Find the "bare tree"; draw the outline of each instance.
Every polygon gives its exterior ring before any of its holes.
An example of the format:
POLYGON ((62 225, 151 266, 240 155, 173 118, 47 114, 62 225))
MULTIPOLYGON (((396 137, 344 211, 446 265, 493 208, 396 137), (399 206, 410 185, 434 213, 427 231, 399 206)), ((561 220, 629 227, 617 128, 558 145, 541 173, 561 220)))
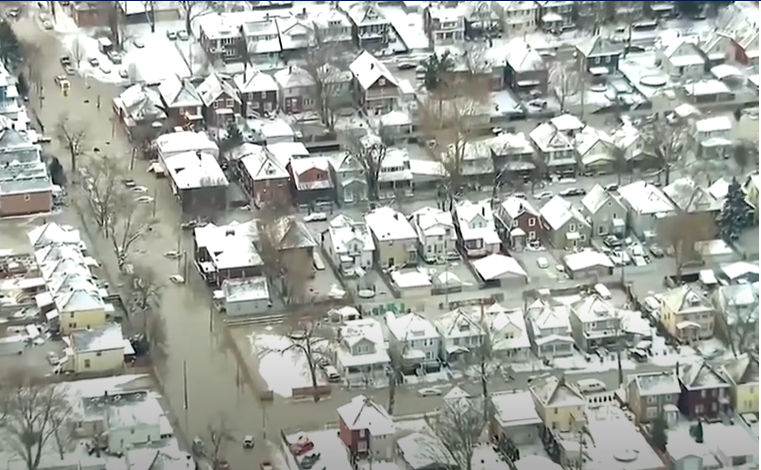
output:
POLYGON ((313 98, 318 112, 324 125, 331 131, 335 129, 336 113, 342 96, 346 91, 346 78, 348 62, 343 50, 331 43, 323 43, 308 49, 305 60, 304 69, 314 81, 313 92, 313 98))
POLYGON ((482 407, 478 400, 464 399, 451 403, 446 403, 437 414, 426 417, 426 421, 435 436, 451 454, 459 470, 473 470, 473 459, 476 448, 480 445, 482 435, 487 424, 481 411, 482 407))
POLYGON ((566 63, 559 61, 555 61, 550 67, 548 72, 548 87, 555 95, 558 101, 561 112, 565 112, 568 98, 573 96, 580 92, 584 93, 582 89, 583 80, 576 68, 576 62, 570 63, 566 63))
POLYGON ((214 468, 220 468, 220 463, 224 461, 223 455, 226 445, 236 441, 235 435, 228 425, 227 416, 220 414, 214 422, 207 425, 207 432, 210 445, 210 458, 214 468))
POLYGON ((620 186, 622 183, 622 179, 624 174, 630 172, 629 164, 626 158, 626 150, 618 145, 613 145, 611 149, 611 156, 613 160, 613 167, 615 172, 617 176, 617 184, 620 186))
POLYGON ((27 470, 38 470, 44 449, 51 439, 55 440, 62 455, 69 436, 65 429, 71 425, 72 407, 64 389, 60 386, 47 383, 43 378, 34 376, 23 370, 16 370, 4 377, 1 397, 4 414, 2 421, 5 447, 24 461, 27 470))
POLYGON ((664 218, 659 221, 656 228, 659 241, 665 246, 669 247, 673 253, 675 264, 677 282, 681 282, 683 266, 696 258, 695 246, 696 242, 713 239, 716 233, 715 221, 711 215, 706 213, 693 213, 683 212, 673 216, 664 218))
POLYGON ((21 40, 19 45, 21 56, 26 69, 28 82, 39 92, 41 92, 41 85, 43 80, 39 68, 40 67, 39 60, 42 54, 40 44, 33 41, 21 40))
POLYGON ((434 144, 430 147, 433 155, 442 165, 446 173, 446 193, 450 206, 453 199, 463 188, 464 184, 466 152, 474 137, 478 135, 478 117, 483 114, 484 106, 488 101, 488 84, 481 73, 470 72, 466 73, 454 73, 446 77, 420 108, 420 120, 421 130, 426 139, 434 144))
POLYGON ((398 344, 390 344, 388 349, 389 359, 389 369, 390 367, 389 380, 387 411, 390 416, 393 416, 396 402, 396 397, 397 387, 403 382, 403 363, 404 351, 403 347, 398 344))
POLYGON ((56 130, 56 136, 61 145, 65 147, 70 157, 70 171, 74 172, 77 168, 77 160, 84 152, 84 147, 87 137, 86 127, 80 122, 72 121, 66 112, 59 117, 56 130))
POLYGON ((115 220, 118 208, 125 196, 125 191, 121 185, 121 180, 125 174, 125 170, 118 159, 104 156, 96 158, 91 158, 87 160, 88 180, 84 183, 87 194, 88 209, 98 228, 107 234, 110 221, 115 220))
POLYGON ((123 28, 122 13, 120 10, 119 2, 111 0, 107 2, 106 12, 107 16, 107 23, 113 44, 116 49, 120 49, 122 46, 123 35, 122 34, 123 28))
POLYGON ((732 156, 734 161, 742 174, 746 172, 744 171, 749 167, 753 167, 758 166, 759 144, 758 140, 754 141, 742 140, 733 146, 733 152, 732 156))
POLYGON ((161 287, 153 270, 146 266, 133 265, 129 281, 125 286, 128 294, 128 307, 130 314, 130 324, 142 336, 149 353, 156 364, 162 364, 167 356, 167 342, 166 325, 164 319, 160 314, 161 296, 161 287))
POLYGON ((135 200, 133 195, 117 193, 118 197, 114 204, 114 220, 107 224, 106 234, 112 245, 113 250, 117 258, 119 269, 123 268, 127 259, 130 249, 135 242, 152 230, 155 220, 148 210, 146 205, 135 200))
POLYGON ((758 340, 759 322, 759 292, 754 286, 750 285, 732 287, 750 290, 752 297, 749 301, 739 296, 728 296, 722 305, 715 305, 717 311, 721 312, 719 316, 726 332, 727 340, 735 358, 743 353, 753 351, 758 340))
POLYGON ((75 67, 80 68, 81 62, 84 58, 86 54, 86 50, 82 43, 81 39, 77 35, 73 40, 70 47, 70 55, 75 67))
POLYGON ((342 147, 347 153, 347 159, 351 158, 361 169, 367 185, 368 193, 368 199, 371 201, 378 201, 380 196, 379 180, 383 163, 385 159, 387 152, 392 143, 391 133, 380 122, 377 127, 368 132, 364 135, 360 136, 355 133, 350 133, 342 137, 341 142, 342 147))
POLYGON ((207 13, 214 12, 220 12, 224 11, 224 7, 223 2, 217 1, 182 0, 180 0, 179 3, 182 10, 184 12, 185 28, 188 34, 192 34, 192 21, 201 16, 207 13))
POLYGON ((690 140, 686 125, 679 121, 672 123, 667 122, 665 119, 654 119, 644 125, 640 130, 641 136, 643 140, 643 150, 649 153, 656 158, 660 170, 664 177, 663 185, 666 186, 670 184, 671 169, 681 161, 683 152, 688 149, 690 140))
POLYGON ((152 0, 141 0, 140 2, 143 8, 145 16, 148 22, 150 27, 151 33, 155 33, 156 27, 156 23, 155 10, 156 2, 152 0))

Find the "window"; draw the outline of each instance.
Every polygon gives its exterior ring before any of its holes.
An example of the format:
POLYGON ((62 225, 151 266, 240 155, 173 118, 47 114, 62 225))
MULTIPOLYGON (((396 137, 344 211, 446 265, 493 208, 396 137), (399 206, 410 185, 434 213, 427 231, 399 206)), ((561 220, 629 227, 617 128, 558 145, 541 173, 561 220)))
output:
POLYGON ((532 218, 530 218, 528 222, 528 226, 530 227, 534 227, 536 224, 536 219, 532 218))
POLYGON ((656 397, 651 395, 647 397, 647 403, 650 404, 655 404, 656 402, 656 397))
POLYGON ((69 323, 68 325, 70 329, 76 329, 77 327, 77 323, 69 323))
POLYGON ((553 412, 556 416, 559 412, 558 408, 554 408, 553 412))
POLYGON ((458 346, 460 345, 460 338, 454 338, 453 341, 453 345, 458 346))
POLYGON ((366 435, 366 430, 364 429, 360 429, 359 432, 359 436, 360 438, 364 438, 366 435))
POLYGON ((386 86, 386 82, 385 78, 379 78, 378 83, 378 85, 382 87, 386 86))
POLYGON ((30 195, 28 194, 24 194, 24 201, 27 202, 30 200, 30 195))
POLYGON ((701 390, 701 398, 706 398, 707 395, 707 391, 705 390, 701 390))
POLYGON ((90 363, 91 365, 90 359, 85 359, 84 362, 84 367, 86 368, 90 368, 90 363))
POLYGON ((658 416, 658 411, 656 407, 648 407, 646 411, 646 415, 648 419, 654 419, 658 416))
POLYGON ((519 222, 517 220, 513 220, 512 223, 512 227, 517 227, 519 226, 519 222))
POLYGON ((100 357, 101 355, 102 357, 102 352, 98 351, 96 354, 96 356, 100 357))
POLYGON ((215 110, 216 108, 217 110, 219 103, 218 101, 214 101, 212 104, 212 106, 215 110))
POLYGON ((234 100, 228 98, 226 101, 226 108, 233 108, 234 104, 234 100))
POLYGON ((536 232, 534 231, 530 231, 529 234, 529 240, 535 240, 536 238, 536 232))
POLYGON ((569 231, 574 232, 576 231, 576 225, 574 224, 570 224, 569 231))

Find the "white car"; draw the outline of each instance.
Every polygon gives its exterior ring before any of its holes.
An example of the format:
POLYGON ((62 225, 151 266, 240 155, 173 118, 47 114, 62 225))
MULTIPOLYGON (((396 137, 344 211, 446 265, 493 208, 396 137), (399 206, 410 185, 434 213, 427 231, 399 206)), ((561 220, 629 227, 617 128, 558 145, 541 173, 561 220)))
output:
POLYGON ((144 48, 144 43, 139 39, 136 38, 132 40, 132 41, 135 48, 140 49, 144 48))
POLYGON ((435 388, 424 388, 417 391, 418 395, 424 397, 437 396, 441 396, 443 392, 439 389, 435 388))
POLYGON ((120 78, 124 79, 128 79, 129 78, 129 74, 128 70, 124 69, 120 69, 118 73, 120 78))
POLYGON ((304 222, 309 222, 326 221, 328 217, 326 213, 320 212, 314 212, 314 213, 306 215, 304 218, 304 222))
POLYGON ((102 63, 99 68, 102 73, 106 74, 110 74, 112 71, 112 70, 108 64, 102 63))
POLYGON ((184 284, 185 280, 181 275, 171 275, 169 278, 170 281, 176 284, 184 284))
POLYGON ((553 197, 553 193, 549 191, 544 191, 534 195, 534 198, 539 200, 550 199, 553 197))
POLYGON ((537 266, 542 269, 545 269, 549 267, 549 262, 546 257, 541 257, 537 259, 537 266))
POLYGON ((148 188, 143 186, 135 186, 131 188, 131 192, 132 191, 136 193, 143 194, 147 192, 148 190, 148 188))
POLYGON ((146 204, 150 203, 154 201, 154 198, 150 196, 141 196, 137 198, 136 199, 137 202, 146 204))
POLYGON ((43 24, 44 29, 48 30, 52 30, 54 26, 52 22, 50 21, 44 21, 43 24))
POLYGON ((558 272, 560 273, 564 273, 565 271, 565 269, 563 265, 556 265, 555 267, 558 272))

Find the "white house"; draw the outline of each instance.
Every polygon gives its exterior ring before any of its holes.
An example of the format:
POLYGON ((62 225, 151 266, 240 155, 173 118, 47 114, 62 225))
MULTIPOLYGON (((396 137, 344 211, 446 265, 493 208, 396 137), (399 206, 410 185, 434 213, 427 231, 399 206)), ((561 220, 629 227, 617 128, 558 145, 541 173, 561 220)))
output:
POLYGON ((110 400, 110 405, 106 407, 106 434, 108 441, 109 452, 118 453, 139 446, 160 441, 162 434, 162 422, 166 422, 166 418, 161 411, 161 407, 147 406, 145 402, 137 406, 130 406, 118 405, 117 401, 130 399, 129 395, 120 394, 114 394, 112 398, 107 395, 102 400, 110 400))
POLYGON ((119 370, 124 366, 125 341, 123 337, 121 325, 116 323, 109 323, 101 326, 73 331, 70 336, 70 343, 73 355, 67 359, 73 363, 67 369, 75 373, 83 373, 92 372, 99 373, 119 370))
POLYGON ((508 37, 516 37, 536 30, 539 7, 535 1, 507 1, 504 0, 492 2, 494 10, 502 19, 504 33, 508 37))
POLYGON ((416 264, 418 259, 417 248, 418 238, 414 229, 402 214, 389 207, 380 207, 365 215, 365 221, 372 234, 376 250, 376 257, 379 263, 384 267, 390 268, 416 264))
POLYGON ((441 337, 441 347, 440 356, 444 361, 451 362, 461 359, 466 360, 470 358, 477 357, 478 349, 483 343, 485 334, 478 318, 473 316, 468 312, 462 309, 456 309, 444 314, 435 320, 434 324, 441 337))
POLYGON ((397 317, 391 312, 386 314, 386 323, 390 334, 389 345, 400 352, 406 367, 426 371, 438 371, 440 364, 438 359, 441 348, 441 338, 433 324, 422 316, 415 313, 410 313, 397 317))
POLYGON ((356 276, 365 271, 372 269, 375 249, 373 238, 365 222, 357 222, 342 214, 336 217, 331 221, 323 242, 323 246, 330 256, 334 266, 339 269, 344 276, 356 276))
POLYGON ((226 315, 231 316, 237 316, 259 314, 263 314, 269 311, 272 306, 268 282, 265 277, 251 277, 240 279, 226 279, 222 281, 221 288, 224 295, 223 303, 226 315))
POLYGON ((572 355, 574 341, 571 335, 571 330, 569 314, 567 307, 563 305, 553 305, 547 300, 537 300, 527 308, 525 315, 530 325, 528 329, 533 350, 536 357, 552 358, 572 355))
POLYGON ((413 213, 410 217, 410 222, 417 233, 423 258, 430 263, 441 262, 447 260, 455 260, 459 259, 456 246, 457 236, 451 213, 429 207, 425 207, 413 213))
POLYGON ((508 311, 498 304, 494 304, 484 312, 488 316, 485 320, 489 328, 492 350, 495 356, 502 358, 509 361, 524 361, 529 359, 531 355, 531 342, 525 319, 522 311, 518 310, 508 311))
POLYGON ((541 124, 529 133, 529 138, 538 151, 538 157, 544 162, 550 174, 571 174, 575 173, 577 167, 577 163, 573 138, 568 131, 559 128, 552 122, 546 122, 541 124))
POLYGON ((683 38, 677 38, 666 42, 659 47, 656 52, 657 59, 665 72, 675 79, 699 79, 703 77, 705 73, 705 60, 701 52, 695 44, 683 38))
POLYGON ((570 309, 570 319, 572 334, 578 347, 582 350, 588 350, 600 347, 620 347, 619 341, 624 332, 622 326, 622 315, 612 304, 596 295, 592 295, 584 298, 574 304, 570 309))
POLYGON ((387 369, 390 361, 381 324, 375 319, 366 318, 346 321, 339 331, 338 342, 335 352, 337 370, 342 374, 349 383, 361 382, 368 385, 375 381, 386 377, 387 369))
POLYGON ((639 237, 644 240, 656 238, 656 227, 658 220, 674 214, 676 207, 660 189, 644 181, 636 181, 617 190, 627 210, 627 226, 639 237))
POLYGON ((487 200, 476 203, 465 200, 455 206, 456 225, 461 243, 468 257, 481 257, 500 252, 500 239, 495 224, 490 202, 487 200))

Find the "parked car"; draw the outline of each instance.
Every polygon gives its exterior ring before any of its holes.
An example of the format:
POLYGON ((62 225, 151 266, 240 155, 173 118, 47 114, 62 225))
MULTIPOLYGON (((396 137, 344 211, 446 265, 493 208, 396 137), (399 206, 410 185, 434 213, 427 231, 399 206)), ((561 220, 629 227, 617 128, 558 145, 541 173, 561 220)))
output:
POLYGON ((615 183, 612 183, 605 186, 604 189, 609 192, 617 191, 619 189, 619 185, 615 183))
POLYGON ((99 68, 102 73, 106 74, 110 74, 112 71, 112 70, 108 64, 104 63, 105 64, 101 64, 99 68))
POLYGON ((582 188, 569 188, 560 192, 559 194, 564 197, 580 196, 584 196, 586 194, 586 190, 582 188))
POLYGON ((177 32, 177 38, 182 41, 186 41, 189 39, 189 35, 187 31, 183 30, 181 30, 177 32))
POLYGON ((177 32, 173 31, 167 31, 166 34, 167 38, 171 41, 177 40, 178 36, 177 37, 177 32))
POLYGON ((398 64, 396 68, 399 70, 411 70, 416 68, 417 67, 415 63, 407 62, 403 62, 398 64))
POLYGON ((545 269, 549 267, 549 262, 546 257, 541 257, 537 259, 537 266, 542 269, 545 269))
POLYGON ((443 393, 442 392, 441 390, 437 388, 432 387, 430 388, 425 388, 418 390, 418 394, 421 396, 425 397, 434 396, 439 396, 443 393))
POLYGON ((87 60, 92 67, 98 67, 100 63, 98 58, 93 57, 87 60))
POLYGON ((623 245, 623 241, 618 237, 614 235, 608 235, 602 238, 603 242, 607 247, 612 248, 617 248, 622 246, 623 245))
POLYGON ((70 66, 72 65, 72 61, 70 56, 66 55, 65 55, 60 58, 60 62, 62 66, 70 66))
POLYGON ((657 258, 661 258, 664 257, 664 252, 659 246, 655 245, 650 245, 649 250, 653 257, 657 258))
POLYGON ((304 222, 326 221, 328 217, 326 213, 322 212, 314 212, 314 213, 306 215, 304 218, 304 222))
POLYGON ((144 44, 140 39, 136 38, 135 37, 132 41, 133 44, 135 48, 140 49, 144 48, 144 44))
POLYGON ((544 191, 534 195, 534 198, 539 200, 550 199, 553 197, 553 193, 550 191, 544 191))
POLYGON ((114 64, 118 65, 122 63, 122 56, 116 51, 109 51, 107 54, 108 59, 114 64))

